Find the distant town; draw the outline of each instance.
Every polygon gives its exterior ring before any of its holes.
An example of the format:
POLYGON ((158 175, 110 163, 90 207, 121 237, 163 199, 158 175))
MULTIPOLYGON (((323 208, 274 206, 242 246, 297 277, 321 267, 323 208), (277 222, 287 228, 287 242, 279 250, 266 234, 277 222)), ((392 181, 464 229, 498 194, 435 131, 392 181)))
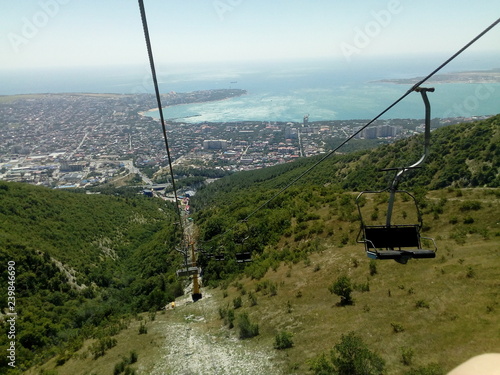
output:
MULTIPOLYGON (((151 188, 158 184, 169 185, 166 147, 160 122, 144 113, 157 105, 154 95, 83 94, 48 94, 0 96, 0 180, 22 182, 56 188, 89 188, 106 184, 115 186, 132 185, 151 188)), ((249 121, 229 123, 185 123, 177 120, 165 121, 170 154, 174 162, 174 168, 193 171, 210 170, 215 177, 238 171, 262 168, 328 152, 366 124, 366 120, 309 122, 309 115, 305 114, 302 122, 249 121)), ((390 142, 423 131, 423 121, 410 119, 379 120, 356 137, 361 142, 390 142)), ((163 104, 170 105, 221 100, 246 94, 244 90, 221 89, 181 93, 172 92, 161 96, 163 104)), ((434 126, 463 121, 465 119, 446 119, 437 121, 434 126)))

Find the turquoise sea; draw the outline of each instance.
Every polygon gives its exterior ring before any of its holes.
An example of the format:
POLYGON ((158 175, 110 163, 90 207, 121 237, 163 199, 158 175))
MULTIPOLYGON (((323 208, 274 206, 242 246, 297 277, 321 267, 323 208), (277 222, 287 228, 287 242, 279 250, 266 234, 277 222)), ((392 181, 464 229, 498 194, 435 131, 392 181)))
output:
MULTIPOLYGON (((383 57, 366 61, 320 60, 283 61, 213 64, 197 64, 178 66, 157 66, 158 78, 161 92, 185 92, 208 89, 235 88, 248 90, 246 95, 222 101, 168 107, 164 109, 164 118, 187 122, 222 122, 251 120, 266 121, 301 121, 308 113, 310 121, 360 119, 372 119, 407 91, 413 85, 376 82, 383 79, 409 78, 426 76, 444 61, 449 56, 435 55, 424 57, 383 57)), ((0 94, 16 94, 58 92, 135 93, 154 93, 149 66, 145 65, 141 67, 122 67, 57 69, 19 73, 0 71, 0 94)), ((500 114, 500 83, 447 83, 443 84, 425 84, 436 88, 435 92, 429 94, 432 107, 432 117, 464 117, 500 114)), ((476 54, 457 58, 440 73, 476 70, 486 70, 500 67, 498 56, 484 56, 476 54)), ((413 92, 382 118, 424 118, 423 104, 419 94, 413 92)), ((158 111, 151 111, 148 115, 159 118, 158 111)))

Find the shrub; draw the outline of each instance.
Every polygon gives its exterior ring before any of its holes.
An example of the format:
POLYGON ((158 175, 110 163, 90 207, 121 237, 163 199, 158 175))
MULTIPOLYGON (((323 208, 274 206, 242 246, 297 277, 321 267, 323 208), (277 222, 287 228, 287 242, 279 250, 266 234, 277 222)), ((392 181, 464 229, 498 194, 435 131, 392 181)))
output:
POLYGON ((335 370, 333 365, 326 355, 324 353, 309 361, 310 370, 312 370, 315 375, 326 375, 335 374, 334 370, 335 370))
POLYGON ((242 305, 242 298, 239 296, 233 299, 233 303, 234 309, 237 309, 241 307, 242 305))
POLYGON ((280 350, 290 348, 293 346, 293 342, 292 337, 293 339, 293 334, 289 332, 285 331, 282 331, 277 334, 276 335, 274 348, 280 350))
POLYGON ((402 357, 401 362, 406 366, 410 366, 412 363, 414 353, 412 348, 402 347, 401 350, 402 357))
POLYGON ((425 302, 427 301, 422 300, 418 300, 416 303, 416 307, 419 308, 425 308, 429 309, 430 307, 429 303, 425 302))
POLYGON ((363 375, 380 375, 384 373, 385 367, 385 361, 377 354, 369 350, 367 346, 360 337, 356 336, 354 332, 351 332, 346 335, 342 335, 340 343, 336 344, 332 353, 332 362, 338 374, 363 375))
POLYGON ((225 324, 227 324, 229 329, 231 329, 234 327, 234 323, 235 317, 234 310, 228 310, 227 313, 227 315, 225 319, 225 324))
POLYGON ((464 212, 467 211, 476 211, 480 209, 481 209, 481 203, 477 201, 466 201, 462 203, 460 207, 460 211, 464 212))
POLYGON ((269 292, 270 296, 276 296, 277 294, 278 287, 276 283, 271 283, 269 288, 269 292))
POLYGON ((94 359, 96 359, 100 357, 105 355, 105 352, 109 349, 117 345, 117 340, 113 338, 107 337, 99 339, 100 340, 95 343, 91 345, 90 350, 91 354, 92 354, 94 359))
POLYGON ((130 356, 130 361, 129 359, 130 364, 132 364, 136 362, 137 362, 138 358, 138 355, 136 351, 131 351, 130 356))
POLYGON ((333 283, 329 288, 330 293, 335 294, 341 297, 340 305, 344 306, 353 304, 353 300, 351 295, 352 291, 351 281, 348 277, 344 275, 339 277, 336 282, 333 283))
POLYGON ((125 361, 121 361, 115 365, 113 373, 114 375, 118 375, 124 372, 125 371, 126 363, 125 361))
POLYGON ((370 287, 369 282, 367 279, 366 283, 355 284, 354 289, 355 289, 360 292, 368 292, 370 291, 370 287))
POLYGON ((466 277, 469 278, 474 278, 476 274, 474 269, 473 269, 470 265, 467 269, 466 277))
POLYGON ((391 325, 393 329, 394 334, 395 333, 399 333, 404 331, 404 327, 399 323, 392 322, 391 325))
POLYGON ((372 276, 378 273, 377 268, 376 261, 372 259, 369 263, 369 267, 370 275, 372 276))
POLYGON ((470 216, 469 216, 465 218, 464 217, 463 223, 466 224, 472 224, 474 223, 474 219, 470 216))
POLYGON ((139 334, 147 334, 147 328, 145 324, 141 323, 139 329, 139 334))
POLYGON ((257 299, 254 293, 250 292, 248 293, 248 297, 250 304, 250 306, 254 306, 257 305, 257 299))
POLYGON ((246 312, 239 315, 238 318, 239 338, 241 339, 245 339, 254 337, 258 335, 259 333, 259 328, 258 324, 255 324, 251 322, 247 312, 246 314, 246 312))

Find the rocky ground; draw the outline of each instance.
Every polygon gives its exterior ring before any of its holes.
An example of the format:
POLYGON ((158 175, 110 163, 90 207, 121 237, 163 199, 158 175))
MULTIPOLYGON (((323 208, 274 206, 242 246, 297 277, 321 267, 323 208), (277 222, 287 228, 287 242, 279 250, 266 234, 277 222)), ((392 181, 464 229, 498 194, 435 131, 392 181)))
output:
MULTIPOLYGON (((190 303, 190 296, 177 302, 174 313, 177 321, 162 325, 166 337, 161 351, 161 355, 150 374, 155 375, 254 375, 272 374, 277 375, 282 373, 276 361, 272 350, 268 351, 257 350, 250 340, 241 340, 236 337, 236 333, 221 326, 217 328, 208 326, 208 319, 217 315, 218 307, 208 294, 203 299, 195 303, 190 303)), ((139 365, 139 374, 143 372, 139 365)))

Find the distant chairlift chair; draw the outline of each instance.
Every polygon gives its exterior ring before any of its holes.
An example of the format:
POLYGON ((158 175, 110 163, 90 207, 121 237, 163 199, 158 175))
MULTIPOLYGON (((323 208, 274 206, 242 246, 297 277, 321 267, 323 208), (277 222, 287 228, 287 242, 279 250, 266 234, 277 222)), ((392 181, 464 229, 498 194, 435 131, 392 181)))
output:
POLYGON ((356 199, 356 202, 361 220, 361 228, 357 240, 358 243, 364 243, 368 257, 374 259, 393 259, 399 263, 406 264, 410 258, 435 258, 437 248, 433 238, 420 237, 420 231, 422 227, 422 221, 420 212, 414 196, 408 192, 397 188, 402 175, 407 171, 421 167, 429 152, 430 138, 430 105, 427 96, 427 91, 433 92, 434 88, 416 88, 415 91, 420 92, 424 102, 426 111, 425 116, 424 153, 422 157, 415 163, 409 167, 384 169, 383 171, 389 171, 398 170, 390 186, 384 190, 378 191, 365 191, 360 193, 356 199), (389 192, 386 221, 385 225, 367 225, 362 213, 361 204, 361 197, 366 194, 377 194, 389 192), (396 194, 405 194, 413 200, 417 211, 418 223, 414 224, 392 224, 392 218, 396 194), (434 250, 422 249, 421 239, 427 239, 433 243, 434 250))
POLYGON ((235 254, 237 264, 238 263, 243 263, 252 262, 252 259, 251 252, 247 251, 245 251, 245 241, 250 237, 248 236, 241 240, 241 251, 235 254))

